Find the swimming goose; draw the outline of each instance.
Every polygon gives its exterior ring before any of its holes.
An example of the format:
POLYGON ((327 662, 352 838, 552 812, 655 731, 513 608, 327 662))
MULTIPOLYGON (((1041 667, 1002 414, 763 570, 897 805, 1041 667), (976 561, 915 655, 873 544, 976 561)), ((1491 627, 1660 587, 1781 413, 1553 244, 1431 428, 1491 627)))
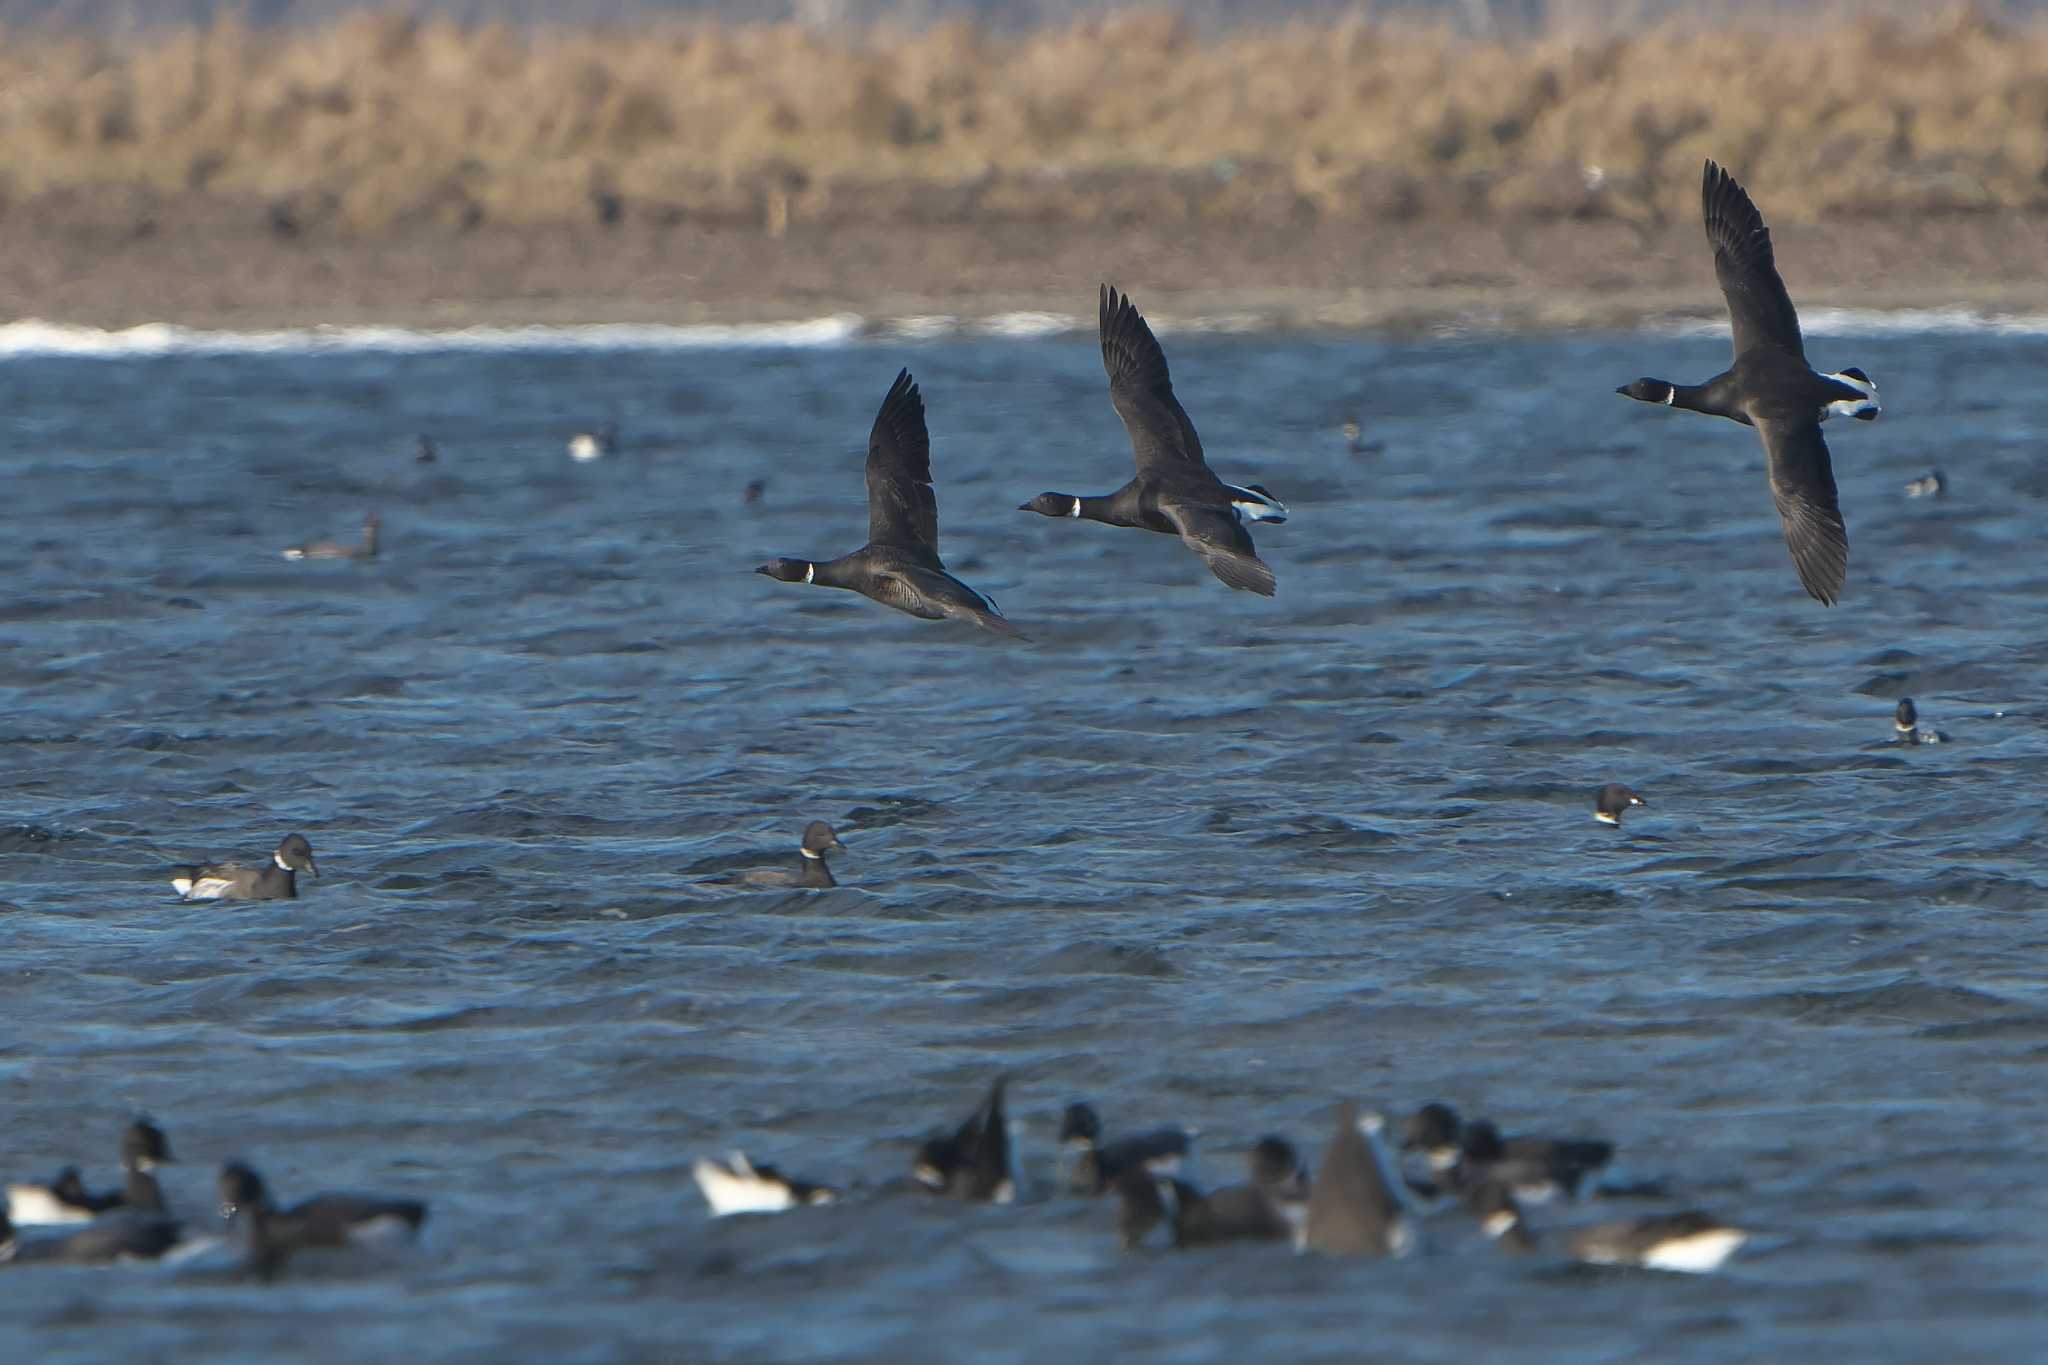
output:
POLYGON ((1099 293, 1099 336, 1113 404, 1123 421, 1133 448, 1137 474, 1122 488, 1101 497, 1044 492, 1019 508, 1055 518, 1076 518, 1179 536, 1227 586, 1270 596, 1276 591, 1274 572, 1259 559, 1245 521, 1285 521, 1288 509, 1258 484, 1241 487, 1222 483, 1206 464, 1198 434, 1173 391, 1166 359, 1147 322, 1130 301, 1105 284, 1099 293))
POLYGON ((757 567, 756 572, 783 581, 853 590, 887 606, 924 619, 958 618, 1003 636, 1020 637, 1020 632, 1000 614, 994 603, 947 572, 938 552, 937 504, 933 490, 925 412, 918 387, 907 369, 900 372, 885 398, 871 430, 866 472, 869 509, 869 541, 861 549, 826 563, 783 557, 757 567))
POLYGON ((580 432, 571 437, 566 447, 571 459, 581 462, 588 462, 616 453, 618 446, 618 435, 615 423, 607 422, 594 433, 580 432))
POLYGON ((1290 1241, 1296 1228, 1267 1190, 1255 1185, 1228 1186, 1205 1194, 1188 1181, 1155 1173, 1140 1165, 1126 1168, 1112 1185, 1119 1197, 1119 1237, 1126 1251, 1147 1245, 1157 1231, 1164 1230, 1172 1246, 1187 1247, 1245 1240, 1290 1241))
POLYGON ((127 1176, 123 1190, 95 1196, 86 1189, 77 1167, 66 1167, 48 1186, 29 1182, 11 1184, 6 1188, 8 1221, 17 1225, 86 1223, 111 1210, 125 1210, 158 1216, 168 1212, 154 1172, 162 1164, 174 1162, 164 1133, 147 1117, 137 1117, 122 1131, 121 1164, 127 1176))
POLYGON ((1552 1171, 1571 1172, 1570 1181, 1574 1188, 1580 1178, 1609 1164, 1614 1154, 1614 1144, 1600 1139, 1517 1136, 1503 1139, 1492 1122, 1482 1119, 1466 1123, 1452 1106, 1437 1101, 1424 1105, 1406 1121, 1402 1150, 1422 1150, 1433 1172, 1449 1175, 1463 1172, 1457 1183, 1468 1188, 1485 1180, 1485 1173, 1477 1168, 1504 1160, 1530 1163, 1552 1171))
POLYGON ((362 528, 362 540, 358 545, 329 540, 309 542, 286 548, 281 555, 288 560, 350 560, 375 558, 378 553, 381 520, 378 514, 372 513, 366 518, 362 528))
POLYGON ((221 1169, 219 1184, 223 1215, 230 1220, 231 1233, 242 1239, 249 1268, 268 1279, 298 1250, 380 1246, 415 1240, 427 1216, 427 1205, 421 1201, 348 1193, 319 1194, 285 1210, 277 1208, 262 1177, 243 1162, 230 1162, 221 1169))
POLYGON ((1019 1189, 1015 1148, 1011 1140, 1004 1100, 1007 1078, 999 1077, 982 1103, 954 1132, 926 1140, 913 1162, 912 1174, 917 1183, 929 1190, 964 1202, 1014 1203, 1019 1189))
POLYGON ((752 1163, 743 1152, 733 1151, 725 1162, 703 1157, 693 1163, 692 1173, 714 1217, 753 1212, 776 1212, 798 1207, 833 1203, 841 1196, 838 1190, 830 1186, 787 1177, 772 1165, 752 1163))
POLYGON ((745 869, 733 874, 727 880, 753 885, 796 887, 811 889, 829 888, 838 885, 826 862, 826 853, 846 851, 832 826, 822 821, 813 821, 807 826, 798 850, 800 864, 795 867, 745 869))
POLYGON ((1933 729, 1921 729, 1918 725, 1919 714, 1912 698, 1902 698, 1896 708, 1894 718, 1895 742, 1904 745, 1938 744, 1947 742, 1947 734, 1933 729))
POLYGON ((1337 1130, 1325 1152, 1310 1189, 1303 1245, 1306 1249, 1348 1255, 1405 1255, 1414 1250, 1419 1240, 1416 1224, 1406 1204, 1403 1184, 1381 1142, 1384 1120, 1376 1113, 1361 1114, 1356 1104, 1346 1103, 1340 1111, 1337 1130))
POLYGON ((1702 196, 1705 227, 1731 318, 1735 362, 1729 369, 1699 385, 1679 385, 1645 376, 1615 391, 1641 401, 1723 416, 1756 428, 1764 444, 1772 492, 1797 573, 1807 592, 1825 605, 1834 605, 1845 581, 1848 543, 1821 423, 1833 415, 1873 421, 1880 411, 1877 388, 1860 368, 1819 374, 1807 362, 1797 315, 1775 263, 1769 231, 1745 190, 1711 159, 1705 163, 1702 196))
POLYGON ((184 900, 260 900, 296 898, 296 872, 307 871, 319 876, 308 841, 300 834, 290 834, 281 841, 270 861, 255 868, 233 863, 173 867, 171 883, 184 900))
POLYGON ((1101 1121, 1093 1105, 1076 1101, 1064 1111, 1058 1141, 1074 1155, 1068 1175, 1069 1187, 1077 1193, 1100 1195, 1110 1188, 1127 1169, 1144 1168, 1156 1175, 1179 1175, 1192 1156, 1193 1131, 1185 1128, 1162 1128, 1101 1143, 1101 1121))
POLYGON ((1596 1265, 1620 1265, 1675 1272, 1708 1273, 1716 1270, 1749 1239, 1748 1231, 1728 1225, 1699 1209, 1670 1215, 1605 1223, 1578 1231, 1566 1241, 1573 1259, 1596 1265))
POLYGON ((36 1239, 21 1239, 7 1214, 0 1211, 0 1263, 17 1264, 45 1263, 79 1265, 105 1265, 123 1261, 154 1260, 179 1243, 181 1233, 178 1221, 159 1215, 122 1211, 99 1219, 78 1230, 58 1236, 36 1239))
POLYGON ((1598 822, 1619 828, 1622 815, 1631 808, 1647 806, 1645 799, 1629 787, 1618 783, 1609 783, 1602 786, 1596 793, 1594 817, 1598 822))

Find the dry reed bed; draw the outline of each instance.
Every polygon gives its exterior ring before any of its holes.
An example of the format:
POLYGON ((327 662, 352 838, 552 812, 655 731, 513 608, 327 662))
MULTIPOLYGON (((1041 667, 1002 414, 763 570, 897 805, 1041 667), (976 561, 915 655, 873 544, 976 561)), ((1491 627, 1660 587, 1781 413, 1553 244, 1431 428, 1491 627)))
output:
POLYGON ((230 21, 133 45, 15 34, 0 40, 0 192, 8 203, 84 200, 112 189, 156 204, 267 204, 280 231, 322 225, 345 231, 620 219, 723 221, 778 233, 790 222, 962 220, 1282 222, 1299 218, 1612 215, 1651 224, 1694 212, 1699 159, 1710 154, 1737 168, 1777 219, 2048 208, 2048 23, 2009 27, 1965 7, 1925 18, 1830 25, 1824 44, 1762 24, 1739 34, 1667 28, 1496 43, 1418 27, 1286 24, 1199 37, 1171 17, 1145 11, 1011 38, 952 22, 920 33, 837 38, 786 25, 535 33, 363 16, 317 32, 261 32, 230 21))

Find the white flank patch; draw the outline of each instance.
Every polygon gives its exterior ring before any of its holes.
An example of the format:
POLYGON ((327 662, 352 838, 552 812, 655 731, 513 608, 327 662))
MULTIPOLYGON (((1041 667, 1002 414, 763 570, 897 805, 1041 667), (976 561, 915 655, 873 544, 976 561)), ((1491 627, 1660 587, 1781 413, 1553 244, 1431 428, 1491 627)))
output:
POLYGON ((193 883, 192 879, 184 877, 175 877, 171 879, 171 883, 180 896, 189 896, 193 883))
POLYGON ((1666 1240, 1647 1251, 1640 1262, 1645 1268, 1686 1273, 1707 1273, 1718 1269, 1748 1238, 1747 1232, 1732 1228, 1716 1228, 1688 1236, 1666 1240))
POLYGON ((1601 823, 1618 826, 1620 822, 1618 816, 1602 811, 1596 811, 1594 818, 1601 823))
POLYGON ((1872 383, 1841 373, 1832 373, 1827 377, 1858 392, 1862 397, 1855 399, 1836 400, 1827 404, 1822 413, 1823 420, 1830 416, 1855 417, 1866 413, 1874 415, 1882 411, 1879 404, 1876 386, 1872 383))
POLYGON ((1675 386, 1667 385, 1667 393, 1664 400, 1664 405, 1671 406, 1675 406, 1676 391, 1675 386))
POLYGON ((815 564, 807 561, 803 582, 806 584, 813 584, 815 575, 815 564))
POLYGON ((1507 1234, 1519 1220, 1514 1211, 1502 1210, 1489 1216, 1482 1224, 1485 1235, 1491 1239, 1497 1240, 1507 1234))
POLYGON ((1077 519, 1081 517, 1082 509, 1082 503, 1080 497, 1074 497, 1072 500, 1072 505, 1068 515, 1071 518, 1077 519))
POLYGON ((297 547, 287 548, 282 553, 282 557, 291 561, 302 560, 306 557, 304 549, 297 547))
POLYGON ((417 1227, 408 1220, 396 1214, 381 1214, 353 1224, 347 1230, 347 1238, 352 1245, 367 1248, 395 1248, 411 1242, 416 1237, 417 1227))
POLYGON ((42 1186, 19 1184, 7 1186, 8 1220, 17 1226, 90 1223, 95 1216, 92 1212, 67 1204, 56 1198, 52 1191, 42 1186))
POLYGON ((710 1208, 713 1218, 743 1213, 781 1212, 795 1206, 787 1185, 759 1177, 743 1153, 734 1152, 729 1155, 729 1166, 710 1159, 699 1159, 693 1164, 692 1173, 710 1208))
POLYGON ((1256 522, 1262 521, 1283 522, 1287 519, 1288 509, 1279 500, 1247 488, 1225 485, 1232 499, 1232 506, 1241 519, 1256 522))
POLYGON ((568 444, 568 453, 571 458, 579 462, 589 462, 598 459, 602 453, 599 443, 595 437, 585 432, 572 438, 568 444))
POLYGON ((1427 1158, 1429 1168, 1434 1172, 1440 1173, 1450 1170, 1459 1164, 1462 1154, 1458 1148, 1450 1146, 1439 1146, 1428 1149, 1427 1158))
POLYGON ((207 900, 220 898, 232 886, 232 882, 226 879, 214 877, 202 877, 190 883, 188 888, 182 894, 189 900, 207 900))

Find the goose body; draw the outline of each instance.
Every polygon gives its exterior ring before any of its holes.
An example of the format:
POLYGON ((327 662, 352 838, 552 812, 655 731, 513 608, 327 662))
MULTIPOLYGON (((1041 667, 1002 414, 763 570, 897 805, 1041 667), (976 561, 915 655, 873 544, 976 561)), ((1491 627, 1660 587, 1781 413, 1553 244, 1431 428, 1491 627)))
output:
POLYGON ((779 581, 852 590, 894 609, 925 619, 962 619, 998 635, 1016 638, 1021 634, 997 609, 995 603, 948 572, 938 552, 937 500, 933 489, 925 411, 919 389, 907 369, 900 372, 884 400, 871 431, 866 469, 869 510, 869 542, 857 551, 825 562, 780 557, 755 570, 779 581))
POLYGON ((1755 428, 1765 448, 1771 492, 1798 577, 1808 594, 1825 605, 1834 605, 1844 587, 1849 545, 1821 423, 1835 415, 1873 421, 1881 411, 1876 386, 1860 368, 1820 374, 1808 363, 1797 314, 1776 266, 1770 232, 1743 186, 1712 160, 1705 162, 1702 191, 1703 219, 1732 324, 1734 359, 1730 368, 1697 386, 1644 377, 1615 390, 1640 401, 1725 417, 1755 428))

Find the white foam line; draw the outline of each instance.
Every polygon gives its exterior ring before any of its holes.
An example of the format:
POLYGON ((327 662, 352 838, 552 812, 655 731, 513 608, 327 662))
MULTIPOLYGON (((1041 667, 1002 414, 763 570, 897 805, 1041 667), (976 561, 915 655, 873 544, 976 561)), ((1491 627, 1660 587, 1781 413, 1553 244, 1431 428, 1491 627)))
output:
MULTIPOLYGON (((2032 336, 2048 334, 2048 314, 2000 314, 1963 306, 1910 309, 1810 308, 1801 310, 1801 326, 1806 335, 1841 337, 1880 335, 1966 335, 2032 336)), ((1659 318, 1646 323, 1645 329, 1677 337, 1728 337, 1730 328, 1724 318, 1659 318)))
POLYGON ((396 353, 455 352, 674 350, 761 347, 825 347, 849 343, 862 336, 866 320, 854 314, 839 314, 795 322, 750 324, 601 324, 562 326, 487 327, 433 330, 383 326, 322 326, 264 331, 213 331, 161 323, 111 330, 31 319, 0 325, 0 356, 134 357, 191 354, 288 354, 321 352, 396 353))
MULTIPOLYGON (((871 322, 849 312, 790 322, 746 324, 624 324, 485 326, 440 330, 382 326, 319 326, 261 331, 210 331, 161 322, 114 330, 29 319, 0 325, 0 358, 41 356, 122 358, 184 355, 596 351, 665 351, 762 347, 827 348, 867 341, 929 341, 958 335, 1028 340, 1092 332, 1092 319, 1070 314, 1020 311, 975 318, 931 313, 871 322)), ((2048 314, 1995 314, 1967 306, 1891 310, 1832 308, 1808 309, 1801 320, 1808 335, 1833 337, 1939 335, 2048 336, 2048 314)), ((1256 333, 1267 320, 1246 312, 1169 319, 1157 328, 1162 333, 1256 333)), ((1726 319, 1664 316, 1647 319, 1639 330, 1677 338, 1727 337, 1726 319)), ((1482 336, 1497 329, 1484 320, 1445 318, 1430 333, 1442 337, 1482 336)))

